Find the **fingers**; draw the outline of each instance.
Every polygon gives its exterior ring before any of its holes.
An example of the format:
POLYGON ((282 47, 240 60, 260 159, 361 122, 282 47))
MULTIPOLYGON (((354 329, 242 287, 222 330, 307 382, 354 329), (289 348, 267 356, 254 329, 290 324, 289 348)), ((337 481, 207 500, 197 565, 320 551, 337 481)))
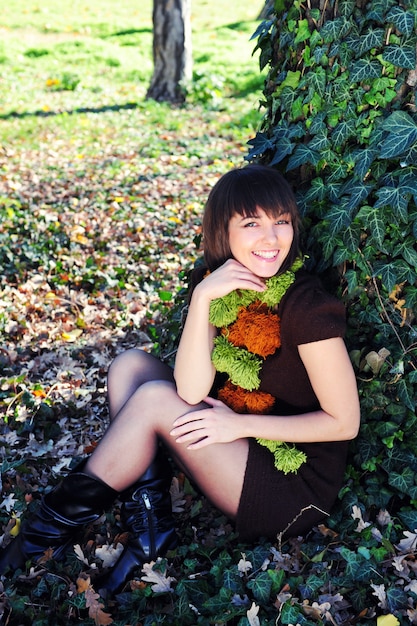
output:
POLYGON ((229 259, 226 263, 217 270, 217 272, 226 272, 229 282, 235 282, 235 288, 241 288, 252 289, 262 291, 265 289, 265 284, 262 279, 255 275, 247 268, 233 259, 229 259))
MULTIPOLYGON (((190 442, 187 446, 188 449, 194 449, 208 445, 207 441, 208 437, 203 424, 202 418, 189 420, 182 423, 183 418, 180 418, 174 422, 174 427, 171 431, 170 434, 178 444, 190 442)), ((188 414, 186 417, 193 414, 188 414)))
POLYGON ((207 404, 212 405, 208 408, 190 412, 179 417, 174 421, 170 434, 174 438, 177 443, 188 443, 188 448, 196 449, 214 443, 218 443, 232 441, 236 438, 236 429, 230 418, 235 413, 219 400, 208 397, 205 400, 207 404))
POLYGON ((200 283, 198 287, 205 290, 207 289, 211 299, 223 296, 236 289, 249 289, 261 292, 266 288, 264 281, 254 274, 244 266, 233 259, 229 259, 224 264, 209 275, 205 280, 200 283))
POLYGON ((170 435, 175 438, 179 442, 187 440, 187 435, 193 434, 197 431, 202 430, 203 422, 202 417, 193 417, 194 413, 189 413, 175 420, 172 430, 170 431, 170 435))

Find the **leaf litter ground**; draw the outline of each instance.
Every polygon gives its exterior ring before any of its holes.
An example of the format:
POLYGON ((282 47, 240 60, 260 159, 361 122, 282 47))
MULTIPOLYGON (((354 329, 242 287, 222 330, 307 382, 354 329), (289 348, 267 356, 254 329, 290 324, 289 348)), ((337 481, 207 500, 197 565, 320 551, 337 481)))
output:
MULTIPOLYGON (((0 326, 2 334, 0 357, 1 438, 3 497, 0 508, 4 545, 17 531, 21 512, 31 508, 50 485, 58 482, 75 460, 92 451, 108 424, 105 375, 113 356, 131 346, 161 353, 161 329, 186 284, 186 275, 198 255, 202 208, 209 190, 220 175, 232 166, 243 163, 243 133, 233 122, 234 112, 177 109, 170 112, 170 128, 155 118, 158 109, 149 115, 146 106, 118 112, 79 115, 80 131, 69 137, 64 124, 50 128, 43 117, 39 118, 38 142, 35 147, 7 145, 2 149, 0 190, 2 283, 0 291, 0 326), (90 130, 97 126, 94 142, 90 130)), ((23 619, 19 600, 23 598, 28 621, 52 611, 41 603, 47 588, 54 589, 57 601, 62 591, 58 583, 64 577, 66 587, 71 589, 82 571, 98 565, 93 546, 108 545, 119 534, 117 505, 91 534, 86 536, 77 551, 78 557, 70 557, 65 565, 48 562, 49 577, 38 578, 42 568, 14 577, 19 591, 3 597, 2 610, 10 625, 23 619), (33 589, 40 600, 40 608, 28 610, 33 589)), ((208 537, 232 532, 225 519, 212 520, 214 513, 180 474, 173 493, 180 519, 206 515, 210 521, 205 531, 208 537)), ((66 605, 63 619, 87 610, 80 600, 80 606, 66 605)), ((185 532, 195 539, 202 530, 187 525, 185 532)), ((167 117, 161 104, 158 113, 167 117)))
MULTIPOLYGON (((39 116, 35 142, 29 146, 16 130, 15 140, 2 147, 0 190, 0 258, 3 276, 0 291, 0 382, 2 499, 0 503, 1 541, 5 544, 18 532, 20 514, 36 506, 40 496, 76 462, 94 449, 108 424, 106 400, 106 372, 113 358, 126 348, 137 347, 154 352, 169 361, 172 357, 188 273, 198 255, 203 203, 216 179, 232 166, 242 164, 249 132, 241 109, 208 110, 197 107, 172 110, 149 104, 113 111, 77 113, 78 131, 74 132, 74 118, 63 114, 59 124, 50 125, 46 117, 39 116)), ((128 537, 119 526, 119 502, 82 536, 64 563, 57 563, 47 554, 43 563, 10 576, 3 582, 0 595, 0 620, 9 625, 44 624, 240 624, 285 624, 366 623, 380 613, 387 618, 386 626, 398 623, 390 611, 406 616, 404 623, 417 623, 417 615, 398 583, 414 594, 412 548, 399 544, 398 553, 385 542, 384 549, 375 547, 376 530, 363 523, 359 510, 352 522, 350 549, 331 529, 317 528, 308 539, 273 545, 262 542, 255 546, 241 546, 231 525, 206 502, 181 473, 177 472, 171 490, 180 538, 180 548, 138 574, 117 599, 105 605, 94 589, 95 575, 114 560, 128 537), (372 562, 378 550, 378 571, 374 583, 372 562)), ((380 521, 381 532, 391 522, 380 521)))

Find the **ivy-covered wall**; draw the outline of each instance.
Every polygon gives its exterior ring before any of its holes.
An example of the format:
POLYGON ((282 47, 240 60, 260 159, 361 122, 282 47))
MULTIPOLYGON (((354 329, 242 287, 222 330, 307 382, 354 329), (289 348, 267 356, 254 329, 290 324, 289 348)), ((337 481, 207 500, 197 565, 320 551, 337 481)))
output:
POLYGON ((337 287, 348 308, 349 327, 347 341, 356 371, 362 406, 362 429, 353 446, 338 518, 336 513, 333 523, 352 528, 352 505, 359 506, 368 520, 385 508, 410 532, 417 528, 417 327, 416 323, 417 301, 417 114, 416 97, 417 75, 417 2, 413 0, 389 0, 308 2, 276 0, 274 15, 260 25, 256 34, 261 69, 268 68, 261 106, 265 112, 262 127, 250 144, 248 159, 267 163, 280 169, 294 185, 304 220, 306 245, 310 266, 328 276, 337 272, 337 287))

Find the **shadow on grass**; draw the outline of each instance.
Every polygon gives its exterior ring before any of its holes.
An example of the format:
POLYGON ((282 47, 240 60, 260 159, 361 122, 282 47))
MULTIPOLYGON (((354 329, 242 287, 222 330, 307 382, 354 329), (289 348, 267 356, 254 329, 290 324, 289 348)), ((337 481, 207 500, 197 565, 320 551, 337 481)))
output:
POLYGON ((47 111, 41 110, 20 112, 12 111, 6 114, 0 114, 0 120, 19 119, 30 117, 51 117, 65 114, 69 115, 87 113, 94 113, 98 114, 111 111, 115 112, 138 108, 139 104, 134 102, 130 102, 122 105, 110 105, 98 107, 81 107, 70 110, 56 111, 47 111))
POLYGON ((106 39, 114 37, 124 36, 128 35, 145 34, 145 33, 152 34, 153 30, 152 28, 144 28, 140 29, 130 29, 119 31, 105 35, 104 35, 100 37, 102 39, 106 39))

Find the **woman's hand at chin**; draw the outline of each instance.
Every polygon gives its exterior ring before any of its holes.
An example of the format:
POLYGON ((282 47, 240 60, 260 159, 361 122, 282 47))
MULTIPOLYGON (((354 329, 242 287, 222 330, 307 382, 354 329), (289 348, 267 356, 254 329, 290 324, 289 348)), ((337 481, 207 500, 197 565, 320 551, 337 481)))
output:
POLYGON ((264 281, 243 265, 234 259, 229 259, 222 265, 211 273, 196 287, 195 291, 199 291, 201 295, 204 294, 211 300, 222 297, 237 289, 249 289, 261 292, 265 290, 265 285, 264 281))

